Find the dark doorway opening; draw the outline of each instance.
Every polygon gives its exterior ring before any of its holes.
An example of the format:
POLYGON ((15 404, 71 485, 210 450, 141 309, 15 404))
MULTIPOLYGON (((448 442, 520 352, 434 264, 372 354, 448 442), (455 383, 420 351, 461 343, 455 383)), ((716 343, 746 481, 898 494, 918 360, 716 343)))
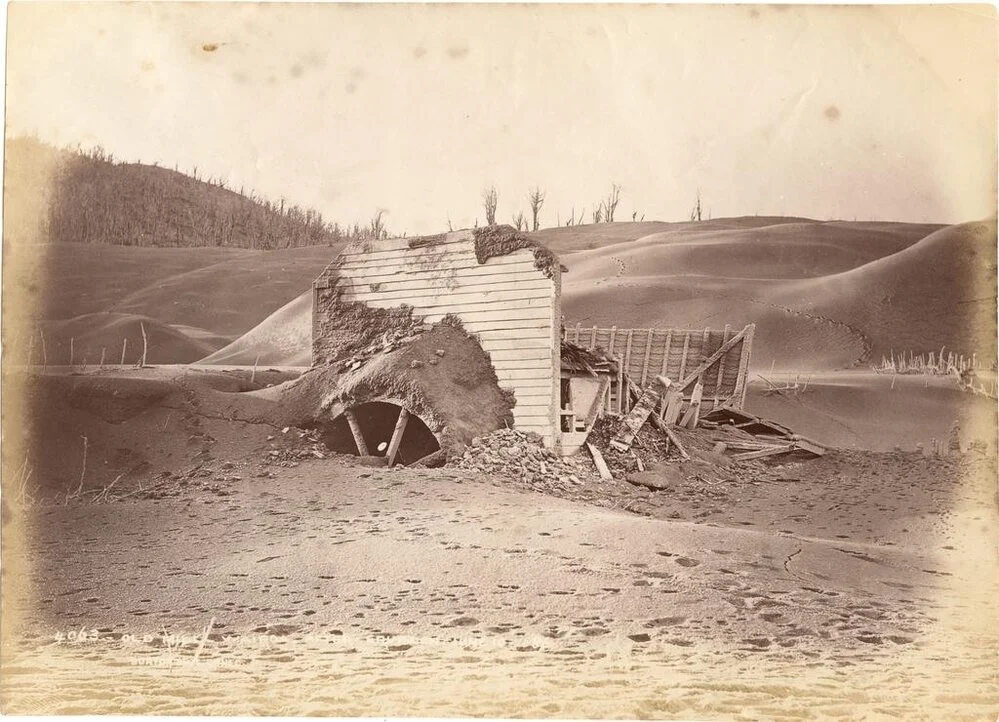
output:
MULTIPOLYGON (((322 429, 322 440, 331 451, 343 454, 379 456, 387 456, 403 409, 395 404, 384 402, 368 402, 357 406, 336 417, 322 429), (367 454, 363 454, 355 438, 355 431, 359 432, 367 454), (351 414, 356 422, 356 428, 352 429, 349 419, 351 414)), ((416 415, 408 413, 393 463, 407 465, 441 449, 437 439, 424 422, 416 415)))

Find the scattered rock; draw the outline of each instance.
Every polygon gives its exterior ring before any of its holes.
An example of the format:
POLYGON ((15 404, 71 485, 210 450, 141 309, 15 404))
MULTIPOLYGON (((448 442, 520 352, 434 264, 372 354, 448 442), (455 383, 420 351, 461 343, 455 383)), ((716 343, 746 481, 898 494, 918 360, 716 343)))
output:
POLYGON ((655 490, 662 490, 670 488, 670 484, 668 479, 657 471, 645 471, 632 473, 626 476, 626 480, 633 485, 647 488, 655 490))

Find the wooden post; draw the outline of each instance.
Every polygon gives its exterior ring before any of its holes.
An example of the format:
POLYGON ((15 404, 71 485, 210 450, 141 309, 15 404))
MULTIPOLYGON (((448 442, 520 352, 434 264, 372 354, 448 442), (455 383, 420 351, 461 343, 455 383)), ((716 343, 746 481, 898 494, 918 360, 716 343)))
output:
POLYGON ((591 339, 589 348, 593 350, 596 346, 597 330, 597 326, 593 326, 591 333, 591 339))
POLYGON ((99 366, 101 368, 103 368, 105 360, 106 348, 107 347, 102 347, 102 349, 99 366))
POLYGON ((74 349, 74 345, 75 337, 71 336, 70 343, 70 356, 69 365, 72 367, 74 364, 74 355, 75 357, 74 349))
POLYGON ((667 376, 668 364, 672 341, 672 329, 668 329, 663 350, 663 359, 661 364, 660 375, 667 376))
POLYGON ((141 363, 140 368, 146 366, 147 353, 148 343, 147 335, 144 327, 144 323, 140 323, 140 329, 142 334, 143 340, 143 351, 141 359, 141 363))
POLYGON ((630 374, 631 369, 630 358, 634 329, 629 329, 627 337, 626 347, 623 361, 625 368, 625 372, 630 374))
POLYGON ((680 365, 680 369, 678 375, 678 380, 685 378, 685 372, 686 368, 690 337, 690 332, 686 331, 685 333, 680 365))
POLYGON ((403 435, 409 418, 409 413, 404 407, 401 410, 388 447, 387 454, 388 461, 387 464, 390 469, 393 466, 395 458, 402 440, 403 435))
POLYGON ((617 373, 617 412, 620 416, 624 413, 625 403, 625 397, 627 394, 627 390, 624 385, 624 376, 623 363, 619 357, 617 357, 618 372, 617 373))
POLYGON ((640 386, 644 389, 647 379, 652 345, 654 334, 653 328, 647 331, 647 340, 645 353, 643 363, 640 386))
POLYGON ((352 410, 348 409, 344 414, 349 426, 360 456, 369 456, 370 454, 362 434, 360 426, 352 410))
MULTIPOLYGON (((720 358, 718 363, 716 384, 712 409, 717 409, 720 404, 719 396, 721 392, 725 369, 725 365, 727 353, 720 358)), ((722 346, 728 342, 731 331, 730 325, 726 324, 724 328, 722 346)))
POLYGON ((127 337, 123 338, 123 343, 121 356, 120 365, 125 365, 125 358, 127 346, 127 337))
POLYGON ((42 362, 43 368, 47 366, 47 351, 45 341, 44 333, 40 328, 39 333, 41 341, 42 355, 42 362))
POLYGON ((616 325, 611 327, 610 333, 609 344, 608 352, 612 355, 616 355, 615 344, 616 330, 616 325))
POLYGON ((580 323, 576 323, 575 330, 573 342, 574 343, 578 345, 579 341, 580 331, 580 323))
POLYGON ((748 371, 755 328, 755 324, 750 324, 744 330, 744 335, 739 367, 736 391, 735 397, 739 399, 739 409, 743 408, 745 404, 745 399, 748 387, 748 371))

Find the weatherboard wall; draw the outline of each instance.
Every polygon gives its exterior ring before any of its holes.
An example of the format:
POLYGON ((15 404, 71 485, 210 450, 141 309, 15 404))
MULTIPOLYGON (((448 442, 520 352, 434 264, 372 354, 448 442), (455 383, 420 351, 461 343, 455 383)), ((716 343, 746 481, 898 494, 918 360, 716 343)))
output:
POLYGON ((538 433, 550 448, 558 445, 557 408, 560 318, 558 276, 549 278, 535 266, 534 252, 528 248, 478 262, 472 231, 456 231, 412 247, 414 239, 391 239, 350 245, 335 263, 336 285, 344 302, 362 302, 372 307, 391 308, 407 304, 413 307, 413 315, 435 324, 450 313, 460 318, 466 330, 476 335, 491 358, 501 387, 511 389, 515 394, 514 421, 517 429, 538 433))

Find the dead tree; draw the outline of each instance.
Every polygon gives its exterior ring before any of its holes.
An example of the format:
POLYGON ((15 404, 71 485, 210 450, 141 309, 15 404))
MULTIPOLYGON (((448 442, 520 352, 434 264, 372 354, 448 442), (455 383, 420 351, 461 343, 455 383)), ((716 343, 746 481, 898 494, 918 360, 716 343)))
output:
POLYGON ((539 231, 539 217, 540 211, 543 206, 546 193, 538 187, 536 187, 530 191, 528 196, 532 217, 532 231, 539 231))
POLYGON ((612 188, 607 199, 604 203, 604 218, 607 223, 614 222, 614 217, 620 198, 621 187, 617 184, 612 184, 612 188))
POLYGON ((498 194, 494 186, 492 186, 483 191, 482 197, 483 201, 483 205, 486 217, 486 225, 491 226, 495 225, 495 217, 498 201, 498 194))
POLYGON ((378 240, 382 239, 387 234, 383 220, 384 210, 379 209, 372 218, 370 222, 370 233, 373 239, 378 240))
POLYGON ((702 220, 702 206, 700 190, 697 191, 695 204, 690 213, 690 222, 698 222, 702 220))
POLYGON ((513 217, 513 223, 517 231, 521 231, 526 230, 527 224, 526 220, 524 216, 523 212, 519 212, 519 214, 513 217))

